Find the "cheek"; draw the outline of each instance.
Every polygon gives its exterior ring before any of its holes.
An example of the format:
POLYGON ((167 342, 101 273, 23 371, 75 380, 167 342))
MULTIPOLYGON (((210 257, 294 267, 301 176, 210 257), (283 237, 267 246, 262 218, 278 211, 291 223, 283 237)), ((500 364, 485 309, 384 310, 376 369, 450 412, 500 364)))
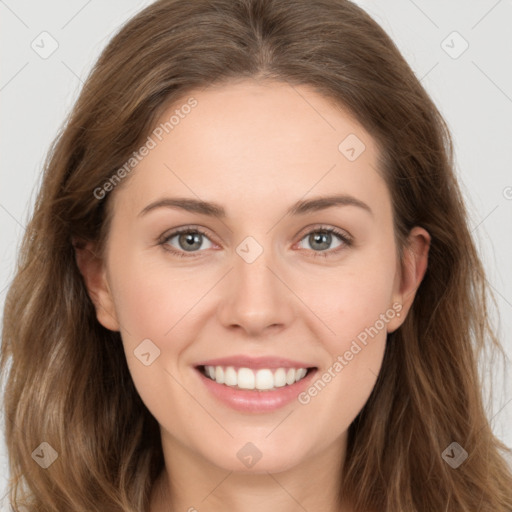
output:
POLYGON ((332 429, 331 434, 338 434, 346 430, 364 407, 374 387, 381 368, 385 347, 385 339, 378 335, 366 346, 357 343, 342 347, 348 350, 343 352, 327 367, 318 372, 310 386, 298 396, 298 401, 307 411, 309 416, 315 418, 316 425, 331 425, 332 429))
POLYGON ((366 403, 374 387, 380 371, 386 345, 388 323, 397 315, 390 302, 392 283, 392 276, 383 271, 367 271, 363 274, 346 274, 341 278, 326 282, 322 293, 318 292, 313 295, 309 291, 308 304, 314 304, 315 311, 329 329, 322 325, 318 328, 324 349, 328 354, 325 366, 319 370, 310 387, 299 398, 299 402, 308 408, 309 412, 318 420, 318 424, 330 424, 341 430, 346 429, 359 413, 366 403))
POLYGON ((199 300, 208 289, 209 281, 196 273, 187 272, 162 263, 155 264, 150 258, 144 258, 143 254, 124 257, 123 262, 113 269, 112 278, 116 311, 121 328, 132 338, 149 338, 162 339, 199 300))
POLYGON ((316 276, 312 279, 305 280, 299 292, 315 315, 323 321, 328 330, 323 329, 326 334, 324 338, 328 344, 331 353, 343 350, 346 344, 368 328, 375 326, 385 334, 387 326, 382 324, 382 315, 386 315, 385 323, 394 318, 395 311, 392 307, 392 298, 395 275, 395 261, 392 256, 377 258, 366 258, 362 257, 352 265, 348 264, 316 276))
POLYGON ((116 310, 121 326, 122 340, 129 370, 138 393, 145 405, 161 425, 169 425, 186 430, 187 414, 186 404, 187 397, 181 384, 184 376, 178 364, 189 343, 190 335, 190 323, 195 311, 194 307, 210 286, 209 282, 198 278, 187 278, 176 269, 171 269, 167 266, 157 265, 140 255, 126 256, 117 268, 113 268, 112 281, 116 310), (180 408, 180 414, 174 417, 175 408, 180 408), (204 290, 197 287, 202 281, 204 290))
MULTIPOLYGON (((317 279, 314 287, 309 280, 302 290, 304 300, 322 322, 317 331, 327 354, 326 367, 319 371, 314 385, 305 394, 301 403, 307 404, 315 399, 315 414, 322 415, 322 403, 340 404, 339 408, 333 405, 327 414, 335 414, 341 425, 351 422, 365 404, 373 388, 381 367, 386 344, 388 323, 396 317, 396 310, 392 306, 392 296, 395 274, 395 263, 393 248, 387 250, 376 251, 361 255, 352 265, 348 264, 335 271, 329 273, 329 279, 317 279)), ((316 318, 311 325, 320 324, 316 318)))

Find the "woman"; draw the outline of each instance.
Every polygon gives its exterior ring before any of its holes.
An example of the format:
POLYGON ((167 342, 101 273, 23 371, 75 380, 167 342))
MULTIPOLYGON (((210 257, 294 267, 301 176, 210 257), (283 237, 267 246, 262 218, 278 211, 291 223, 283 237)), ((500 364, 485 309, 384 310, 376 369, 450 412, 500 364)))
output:
POLYGON ((453 171, 451 139, 443 119, 388 36, 364 11, 346 0, 197 0, 193 2, 159 0, 137 15, 110 42, 86 82, 74 110, 48 157, 41 191, 23 243, 18 270, 5 304, 1 367, 6 376, 5 413, 14 509, 34 511, 297 510, 350 512, 399 511, 512 511, 511 474, 500 451, 508 449, 493 435, 482 402, 477 360, 483 348, 501 348, 487 321, 485 276, 468 229, 466 212, 453 171))

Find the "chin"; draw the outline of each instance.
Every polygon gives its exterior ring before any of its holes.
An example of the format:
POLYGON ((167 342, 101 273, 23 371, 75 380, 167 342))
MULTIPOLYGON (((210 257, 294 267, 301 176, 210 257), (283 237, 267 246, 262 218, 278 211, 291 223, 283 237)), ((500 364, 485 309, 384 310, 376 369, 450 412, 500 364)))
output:
POLYGON ((258 449, 256 443, 243 443, 235 449, 234 457, 226 451, 217 457, 207 457, 213 465, 228 471, 246 474, 256 474, 277 473, 286 471, 300 464, 303 458, 296 453, 284 453, 274 448, 266 448, 258 449))

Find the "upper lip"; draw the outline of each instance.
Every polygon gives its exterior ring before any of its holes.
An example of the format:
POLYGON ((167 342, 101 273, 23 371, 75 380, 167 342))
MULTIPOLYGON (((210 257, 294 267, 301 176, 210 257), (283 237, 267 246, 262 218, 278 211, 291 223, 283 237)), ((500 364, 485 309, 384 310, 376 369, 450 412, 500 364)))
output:
POLYGON ((228 357, 206 360, 198 363, 194 366, 223 366, 244 367, 253 369, 270 368, 268 369, 285 368, 314 368, 312 364, 285 358, 272 356, 267 356, 253 357, 245 355, 236 355, 228 357))

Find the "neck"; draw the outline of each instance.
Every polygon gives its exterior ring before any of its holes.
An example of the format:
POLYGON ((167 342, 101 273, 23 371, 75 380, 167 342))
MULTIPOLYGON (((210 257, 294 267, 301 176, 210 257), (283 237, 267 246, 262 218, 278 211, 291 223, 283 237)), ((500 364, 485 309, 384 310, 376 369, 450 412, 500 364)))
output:
POLYGON ((335 446, 330 446, 322 452, 317 453, 298 465, 283 471, 272 473, 263 470, 257 473, 232 471, 226 470, 213 465, 196 454, 191 453, 179 443, 163 453, 173 453, 172 457, 166 457, 166 466, 154 484, 149 512, 219 512, 227 510, 234 512, 260 512, 263 508, 279 512, 296 512, 298 508, 312 512, 353 512, 351 508, 339 498, 339 491, 342 479, 342 463, 345 453, 346 437, 342 437, 335 446))

